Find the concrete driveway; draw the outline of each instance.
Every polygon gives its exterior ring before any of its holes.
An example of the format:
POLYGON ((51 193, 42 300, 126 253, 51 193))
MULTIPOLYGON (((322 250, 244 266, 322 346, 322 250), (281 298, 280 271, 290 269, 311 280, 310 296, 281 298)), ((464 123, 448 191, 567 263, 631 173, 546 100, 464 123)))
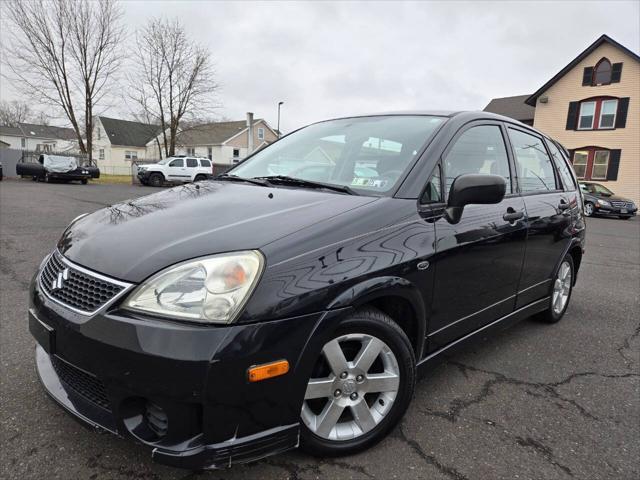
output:
POLYGON ((561 323, 549 326, 528 320, 470 349, 430 372, 417 386, 415 398, 401 425, 382 443, 363 454, 336 459, 315 459, 294 451, 249 465, 216 472, 189 472, 152 464, 148 451, 130 442, 84 429, 46 396, 35 374, 32 339, 27 328, 27 284, 42 258, 51 250, 65 226, 77 215, 122 200, 154 192, 151 188, 120 185, 89 185, 39 184, 22 181, 0 182, 0 400, 0 477, 7 479, 55 478, 110 479, 315 479, 319 478, 438 479, 631 479, 640 477, 640 221, 590 218, 586 254, 568 313, 561 323))

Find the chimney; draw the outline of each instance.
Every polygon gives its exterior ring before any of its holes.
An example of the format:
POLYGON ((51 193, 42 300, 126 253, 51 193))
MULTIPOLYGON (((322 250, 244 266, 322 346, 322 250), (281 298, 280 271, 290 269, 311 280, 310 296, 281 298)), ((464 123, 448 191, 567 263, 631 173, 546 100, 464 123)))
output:
POLYGON ((252 154, 254 148, 254 129, 253 112, 247 112, 247 121, 248 133, 247 156, 252 154))

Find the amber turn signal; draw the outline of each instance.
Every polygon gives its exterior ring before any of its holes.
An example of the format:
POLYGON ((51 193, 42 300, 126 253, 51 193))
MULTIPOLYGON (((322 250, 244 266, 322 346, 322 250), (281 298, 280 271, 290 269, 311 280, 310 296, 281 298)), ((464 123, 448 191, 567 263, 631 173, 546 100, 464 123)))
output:
POLYGON ((279 376, 286 374, 289 370, 289 363, 286 359, 251 367, 248 371, 248 378, 250 382, 256 382, 279 376))

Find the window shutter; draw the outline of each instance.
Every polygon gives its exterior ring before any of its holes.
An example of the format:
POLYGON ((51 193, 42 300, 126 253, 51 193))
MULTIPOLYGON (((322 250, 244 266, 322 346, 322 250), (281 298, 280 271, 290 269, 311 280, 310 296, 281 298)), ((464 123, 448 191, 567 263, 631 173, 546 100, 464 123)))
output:
POLYGON ((621 73, 623 64, 621 63, 613 63, 612 68, 611 83, 616 83, 620 82, 621 78, 621 73))
POLYGON ((607 180, 617 180, 620 160, 621 154, 621 149, 613 149, 615 150, 610 150, 609 161, 607 173, 607 180))
POLYGON ((615 128, 625 128, 630 98, 628 97, 618 99, 618 104, 615 123, 615 128))
POLYGON ((592 85, 593 71, 594 73, 594 67, 585 67, 584 70, 583 75, 582 86, 588 86, 592 85))
POLYGON ((566 130, 576 130, 577 126, 578 117, 579 109, 579 102, 570 102, 569 104, 567 120, 566 125, 566 130))
POLYGON ((572 164, 573 164, 574 149, 568 149, 569 157, 569 163, 572 164))

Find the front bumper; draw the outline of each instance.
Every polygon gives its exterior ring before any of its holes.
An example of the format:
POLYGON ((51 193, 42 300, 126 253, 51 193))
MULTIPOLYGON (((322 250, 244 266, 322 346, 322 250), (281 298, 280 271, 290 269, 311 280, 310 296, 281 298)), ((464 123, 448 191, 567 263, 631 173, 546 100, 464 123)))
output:
POLYGON ((147 182, 150 176, 151 172, 150 172, 146 169, 138 169, 137 174, 138 179, 143 183, 147 182))
POLYGON ((604 206, 597 203, 594 206, 594 213, 601 215, 622 216, 635 216, 637 213, 637 207, 626 207, 604 206))
POLYGON ((183 324, 130 315, 116 308, 88 317, 75 313, 52 301, 40 291, 37 282, 33 280, 30 293, 29 327, 38 344, 36 351, 38 375, 48 394, 71 414, 91 427, 135 439, 151 448, 154 461, 188 469, 218 468, 255 460, 298 446, 300 408, 312 364, 302 350, 321 348, 311 333, 328 328, 342 312, 339 310, 262 323, 213 327, 183 324), (246 377, 249 366, 286 358, 292 367, 287 375, 250 384, 246 377), (148 423, 149 405, 157 406, 164 412, 168 427, 161 437, 148 423))

